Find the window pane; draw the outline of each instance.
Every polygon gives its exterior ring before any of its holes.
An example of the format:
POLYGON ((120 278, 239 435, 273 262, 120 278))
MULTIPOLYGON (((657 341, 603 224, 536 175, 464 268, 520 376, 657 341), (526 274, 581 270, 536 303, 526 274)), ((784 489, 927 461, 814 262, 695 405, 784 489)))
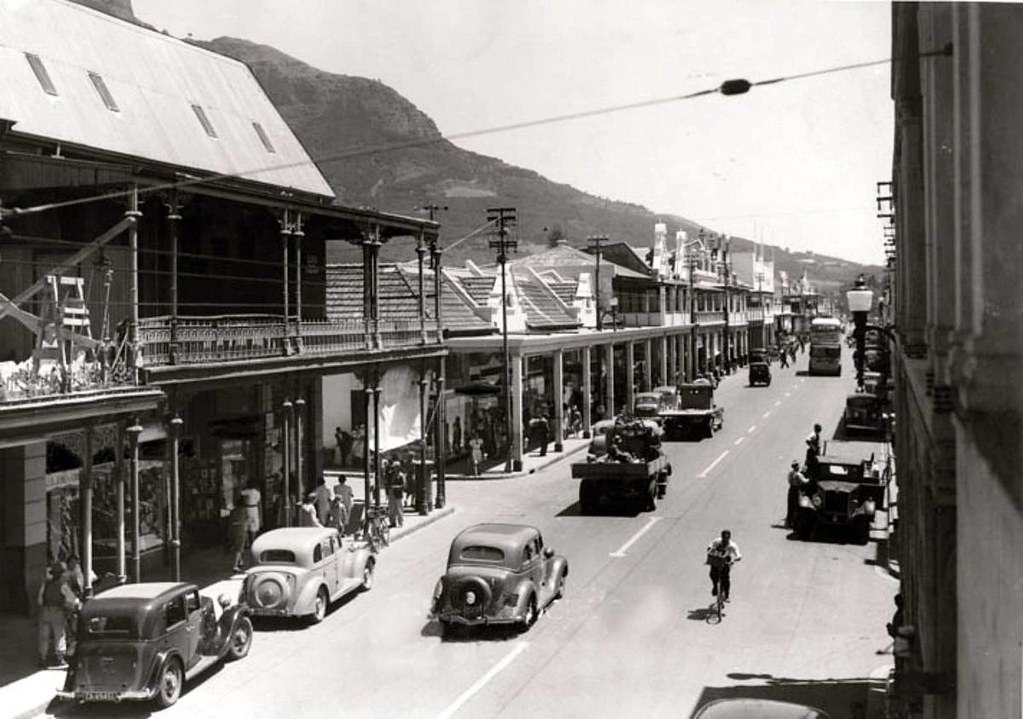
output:
POLYGON ((191 106, 193 110, 204 130, 210 137, 214 138, 218 137, 203 108, 199 105, 193 104, 191 106))
POLYGON ((264 129, 262 127, 259 122, 253 122, 252 124, 256 133, 268 153, 275 153, 276 151, 264 129))
POLYGON ((108 109, 115 112, 119 112, 119 108, 113 97, 101 76, 93 72, 89 72, 89 76, 95 88, 108 109))
POLYGON ((43 90, 48 94, 56 96, 58 94, 45 66, 42 61, 37 55, 30 53, 24 53, 28 62, 43 90))

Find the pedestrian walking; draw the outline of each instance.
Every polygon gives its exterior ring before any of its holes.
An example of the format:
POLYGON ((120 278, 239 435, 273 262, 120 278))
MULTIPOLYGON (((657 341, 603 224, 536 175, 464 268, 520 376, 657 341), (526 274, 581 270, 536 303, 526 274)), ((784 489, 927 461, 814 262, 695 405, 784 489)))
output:
POLYGON ((304 498, 298 509, 298 526, 303 527, 321 527, 324 525, 319 522, 315 504, 316 496, 314 492, 309 492, 304 498))
POLYGON ((354 437, 348 432, 343 430, 337 426, 335 432, 335 437, 337 444, 337 451, 338 455, 337 460, 338 465, 343 467, 348 465, 354 443, 354 437))
MULTIPOLYGON (((68 586, 79 602, 79 606, 66 612, 67 656, 74 656, 77 647, 78 621, 80 605, 86 600, 85 581, 85 576, 78 557, 72 554, 67 560, 67 569, 66 576, 68 586)), ((90 570, 91 582, 93 586, 98 578, 96 574, 90 570)))
POLYGON ((580 409, 578 405, 572 405, 570 412, 570 424, 572 436, 577 437, 581 436, 582 428, 582 417, 580 409))
POLYGON ((479 476, 481 465, 483 458, 483 441, 476 433, 469 442, 470 448, 470 459, 471 471, 473 476, 479 476))
POLYGON ((342 535, 346 534, 349 518, 350 518, 354 501, 352 488, 347 483, 347 477, 343 474, 338 476, 338 483, 334 488, 334 496, 339 503, 339 510, 340 514, 339 523, 339 530, 342 535))
POLYGON ((550 427, 548 415, 545 413, 541 415, 538 423, 537 432, 540 445, 540 457, 546 456, 550 435, 550 427))
POLYGON ((385 476, 388 488, 388 507, 389 523, 392 528, 403 526, 404 518, 403 500, 405 485, 405 475, 396 461, 392 460, 388 463, 385 476))
POLYGON ((314 491, 316 514, 320 525, 326 526, 331 505, 332 493, 329 487, 326 486, 324 477, 321 476, 316 479, 316 485, 314 491))
POLYGON ((248 519, 247 509, 244 505, 244 501, 241 491, 235 497, 234 506, 229 516, 229 547, 234 557, 232 568, 235 573, 244 571, 244 553, 248 543, 248 519))
POLYGON ((246 487, 240 494, 240 504, 244 507, 246 538, 245 544, 246 548, 251 547, 252 542, 261 529, 261 503, 262 499, 260 491, 251 480, 246 487))
POLYGON ((798 460, 793 460, 788 475, 787 509, 785 523, 786 527, 795 529, 798 512, 800 492, 805 491, 808 481, 805 475, 800 471, 798 460))
POLYGON ((40 666, 45 667, 51 666, 51 662, 60 667, 67 667, 65 660, 67 649, 67 614, 79 610, 81 603, 68 586, 65 575, 66 567, 62 562, 55 562, 50 567, 38 593, 37 602, 39 607, 38 628, 38 650, 40 666))
POLYGON ((789 368, 788 353, 784 347, 779 347, 780 368, 789 368))
POLYGON ((460 453, 462 444, 462 428, 460 416, 455 416, 452 428, 452 452, 456 455, 460 453))

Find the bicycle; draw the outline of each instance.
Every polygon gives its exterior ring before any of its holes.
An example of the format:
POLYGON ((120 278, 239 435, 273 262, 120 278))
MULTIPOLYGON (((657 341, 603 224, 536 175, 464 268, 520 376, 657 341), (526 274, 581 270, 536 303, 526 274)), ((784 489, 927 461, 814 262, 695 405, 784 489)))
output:
MULTIPOLYGON (((724 605, 731 598, 726 595, 723 585, 725 583, 719 581, 717 593, 715 597, 715 601, 711 604, 706 620, 708 623, 717 624, 721 622, 724 615, 724 605)), ((730 558, 708 553, 708 563, 713 567, 728 570, 734 563, 730 558)))
POLYGON ((371 552, 377 553, 384 547, 388 546, 390 542, 390 525, 386 510, 381 507, 368 507, 366 514, 366 521, 362 533, 362 537, 368 544, 371 552))

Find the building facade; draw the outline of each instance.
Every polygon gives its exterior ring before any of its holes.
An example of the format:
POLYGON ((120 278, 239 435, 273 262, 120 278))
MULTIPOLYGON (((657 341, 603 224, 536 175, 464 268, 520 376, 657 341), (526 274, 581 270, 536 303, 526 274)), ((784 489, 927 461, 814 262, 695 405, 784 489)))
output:
POLYGON ((894 323, 897 422, 894 442, 898 460, 899 501, 898 552, 911 643, 896 663, 896 690, 904 709, 913 717, 1018 717, 1023 711, 1023 590, 1023 483, 1019 469, 1023 455, 1023 330, 1023 290, 1017 276, 1023 263, 1022 222, 1018 198, 1023 189, 1023 148, 1015 132, 1021 115, 1017 91, 1023 75, 1019 38, 1023 30, 1023 9, 1014 4, 894 3, 892 95, 897 110, 892 179, 894 243, 890 320, 894 323))

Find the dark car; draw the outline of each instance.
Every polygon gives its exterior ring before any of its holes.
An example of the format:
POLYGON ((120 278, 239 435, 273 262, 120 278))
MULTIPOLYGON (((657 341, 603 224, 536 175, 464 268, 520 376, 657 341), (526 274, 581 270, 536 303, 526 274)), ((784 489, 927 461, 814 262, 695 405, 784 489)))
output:
POLYGON ((759 384, 769 386, 771 382, 771 373, 769 364, 765 362, 750 362, 748 369, 748 380, 750 386, 755 386, 759 384))
POLYGON ((543 609, 563 595, 568 571, 568 561, 545 545, 539 530, 531 525, 488 523, 469 527, 456 536, 450 546, 446 573, 437 583, 433 596, 431 616, 439 621, 444 634, 456 628, 494 624, 517 625, 522 631, 532 626, 543 609))
POLYGON ((810 484, 800 498, 796 529, 799 536, 804 539, 809 538, 819 525, 833 525, 849 527, 854 530, 857 541, 864 544, 869 541, 870 531, 876 510, 884 508, 884 497, 885 487, 881 477, 872 470, 874 460, 855 461, 833 456, 823 455, 818 457, 815 466, 809 473, 810 484))
POLYGON ((715 700, 701 707, 692 719, 829 719, 827 714, 821 710, 811 706, 774 700, 754 698, 732 698, 715 700))
POLYGON ((847 396, 843 419, 846 430, 854 431, 883 432, 885 428, 884 408, 885 404, 883 398, 876 394, 868 393, 857 393, 847 396))
POLYGON ((170 706, 178 700, 185 683, 227 658, 240 659, 248 655, 252 639, 252 626, 247 606, 224 593, 215 604, 212 597, 202 596, 195 584, 164 582, 127 584, 109 589, 86 601, 79 615, 77 649, 62 691, 57 692, 57 697, 82 702, 94 701, 153 700, 161 707, 170 706))

